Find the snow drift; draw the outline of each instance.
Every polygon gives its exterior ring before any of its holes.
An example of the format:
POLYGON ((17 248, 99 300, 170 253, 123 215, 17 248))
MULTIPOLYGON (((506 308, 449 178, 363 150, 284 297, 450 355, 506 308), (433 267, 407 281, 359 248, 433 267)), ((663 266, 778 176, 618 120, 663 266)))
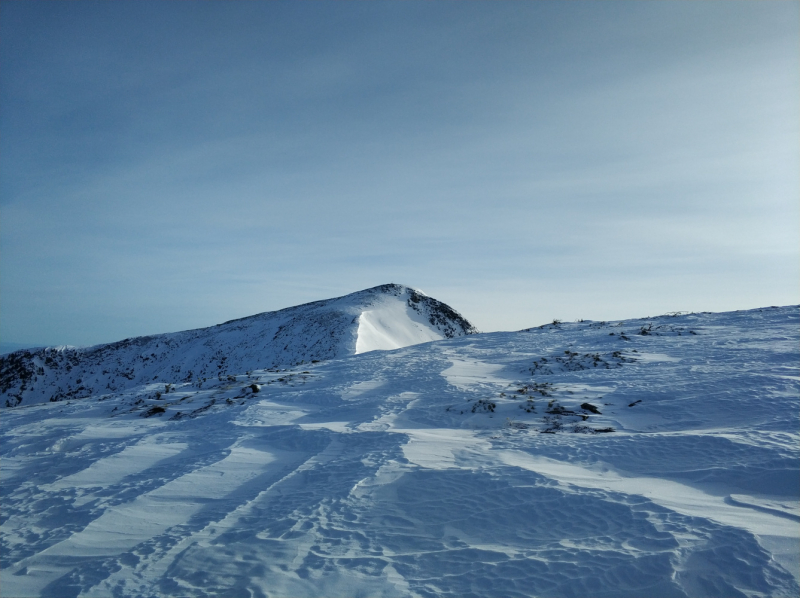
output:
POLYGON ((412 288, 395 284, 386 284, 337 298, 319 301, 230 321, 216 326, 182 332, 139 337, 87 348, 55 347, 20 351, 0 357, 0 403, 6 407, 111 393, 150 382, 179 383, 259 369, 281 367, 378 350, 395 349, 415 344, 476 333, 475 327, 449 306, 412 288))

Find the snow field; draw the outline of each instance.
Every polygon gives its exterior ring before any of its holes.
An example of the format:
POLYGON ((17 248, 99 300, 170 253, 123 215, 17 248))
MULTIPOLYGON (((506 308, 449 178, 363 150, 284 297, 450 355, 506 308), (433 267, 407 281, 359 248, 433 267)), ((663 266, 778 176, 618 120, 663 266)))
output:
POLYGON ((800 387, 799 308, 790 307, 721 314, 698 314, 613 323, 587 322, 445 340, 391 351, 377 351, 278 371, 256 370, 195 387, 181 384, 158 399, 147 386, 110 396, 6 410, 1 421, 0 581, 4 595, 71 596, 147 595, 382 596, 794 596, 800 594, 800 512, 800 387))

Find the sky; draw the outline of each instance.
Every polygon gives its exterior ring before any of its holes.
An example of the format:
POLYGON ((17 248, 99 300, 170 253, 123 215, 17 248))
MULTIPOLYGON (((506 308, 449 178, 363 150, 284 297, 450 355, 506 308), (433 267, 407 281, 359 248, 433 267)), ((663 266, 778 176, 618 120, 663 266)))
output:
POLYGON ((557 319, 623 319, 680 311, 720 311, 800 303, 800 2, 88 2, 3 1, 0 5, 0 342, 22 345, 90 345, 141 335, 196 328, 393 282, 415 287, 457 309, 482 331, 515 330, 557 319))

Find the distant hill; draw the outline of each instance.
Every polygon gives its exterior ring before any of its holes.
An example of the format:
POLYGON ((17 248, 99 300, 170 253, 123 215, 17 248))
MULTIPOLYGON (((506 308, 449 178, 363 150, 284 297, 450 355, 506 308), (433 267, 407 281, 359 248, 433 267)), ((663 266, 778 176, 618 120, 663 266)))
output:
POLYGON ((476 328, 451 307, 416 290, 402 285, 386 284, 337 298, 319 301, 230 321, 216 326, 180 332, 132 338, 86 348, 64 347, 25 349, 0 357, 0 404, 8 407, 111 393, 150 382, 179 383, 254 370, 289 366, 317 360, 324 360, 376 350, 387 350, 475 333, 476 328))

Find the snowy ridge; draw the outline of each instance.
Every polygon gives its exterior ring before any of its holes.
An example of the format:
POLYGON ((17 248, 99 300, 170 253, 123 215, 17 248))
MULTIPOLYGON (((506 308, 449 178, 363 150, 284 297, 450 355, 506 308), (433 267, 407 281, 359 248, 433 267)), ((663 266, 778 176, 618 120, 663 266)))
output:
POLYGON ((344 296, 234 320, 212 327, 167 334, 139 337, 87 348, 55 347, 19 351, 0 357, 0 404, 6 407, 77 398, 117 392, 151 382, 176 384, 260 369, 291 366, 299 363, 330 359, 379 349, 394 349, 415 344, 475 333, 476 329, 452 308, 409 287, 387 284, 344 296))

